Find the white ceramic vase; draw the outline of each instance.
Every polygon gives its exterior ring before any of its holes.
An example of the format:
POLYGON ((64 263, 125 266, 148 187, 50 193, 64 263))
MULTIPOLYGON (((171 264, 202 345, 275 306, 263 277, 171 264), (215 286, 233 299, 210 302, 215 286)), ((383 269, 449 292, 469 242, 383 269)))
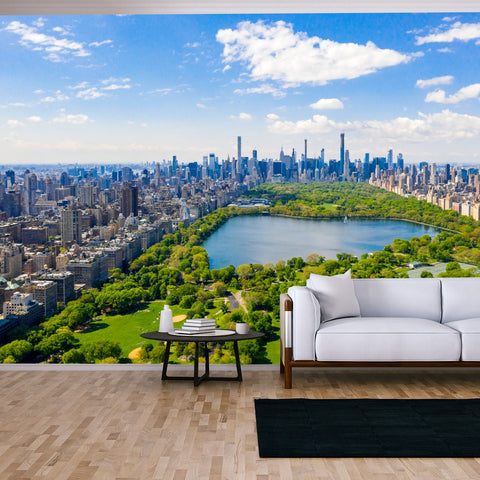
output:
POLYGON ((160 318, 159 328, 159 332, 165 332, 172 333, 174 332, 173 319, 172 311, 168 305, 165 305, 165 306, 161 313, 160 318))

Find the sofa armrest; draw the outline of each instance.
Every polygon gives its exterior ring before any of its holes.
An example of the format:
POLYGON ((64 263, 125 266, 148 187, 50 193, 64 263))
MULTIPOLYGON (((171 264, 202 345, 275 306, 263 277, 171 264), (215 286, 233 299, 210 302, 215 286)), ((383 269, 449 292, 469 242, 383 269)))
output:
POLYGON ((281 364, 285 365, 286 361, 285 356, 285 348, 291 349, 292 345, 292 317, 293 303, 291 297, 286 293, 280 295, 280 332, 281 354, 281 364))
POLYGON ((291 339, 293 360, 302 360, 313 361, 316 359, 315 346, 316 333, 320 326, 321 316, 320 304, 311 290, 305 287, 295 286, 289 288, 288 294, 293 303, 291 327, 291 339))

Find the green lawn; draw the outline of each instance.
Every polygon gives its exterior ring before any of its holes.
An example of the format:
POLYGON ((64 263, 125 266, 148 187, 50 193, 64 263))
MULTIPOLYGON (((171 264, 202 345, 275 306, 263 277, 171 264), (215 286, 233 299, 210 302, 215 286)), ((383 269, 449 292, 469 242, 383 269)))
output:
POLYGON ((267 343, 266 347, 267 353, 267 357, 273 365, 274 364, 279 364, 280 362, 280 339, 273 341, 267 343))
POLYGON ((325 210, 330 211, 335 211, 338 209, 339 205, 328 203, 323 203, 319 205, 319 206, 323 207, 325 210))
MULTIPOLYGON (((156 344, 156 342, 144 339, 140 337, 141 333, 158 330, 159 322, 157 318, 164 306, 165 301, 154 301, 147 305, 145 309, 137 311, 131 314, 110 316, 104 315, 98 317, 91 322, 88 329, 82 332, 75 333, 75 337, 79 340, 81 345, 87 344, 106 338, 120 344, 124 356, 128 356, 130 352, 146 343, 156 344)), ((185 314, 186 311, 176 306, 171 306, 173 315, 185 314)))
MULTIPOLYGON (((147 343, 149 343, 155 346, 157 342, 151 340, 143 339, 139 334, 158 330, 159 322, 157 318, 164 306, 165 301, 154 301, 145 306, 145 308, 130 314, 110 316, 106 315, 102 315, 91 321, 88 328, 81 332, 75 332, 75 338, 79 340, 81 346, 92 343, 98 340, 107 339, 119 343, 122 349, 123 356, 126 358, 131 351, 147 343)), ((267 344, 267 356, 272 363, 279 363, 279 340, 267 344)), ((214 309, 209 310, 208 316, 214 319, 222 300, 216 299, 214 309)), ((179 315, 186 314, 188 311, 177 306, 171 306, 172 311, 174 316, 179 315)), ((184 321, 175 324, 175 327, 180 328, 184 321)))
MULTIPOLYGON (((276 339, 278 340, 271 341, 267 343, 266 347, 267 353, 267 357, 272 364, 280 364, 280 338, 276 339)), ((280 335, 280 318, 273 318, 273 325, 278 328, 278 335, 280 335)))

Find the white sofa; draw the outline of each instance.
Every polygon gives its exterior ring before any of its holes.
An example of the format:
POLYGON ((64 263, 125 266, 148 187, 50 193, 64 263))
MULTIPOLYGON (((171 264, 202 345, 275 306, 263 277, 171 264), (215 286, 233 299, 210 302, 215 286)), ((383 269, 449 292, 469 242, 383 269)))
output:
POLYGON ((281 370, 285 375, 285 388, 292 388, 292 368, 310 366, 382 366, 386 365, 405 366, 480 366, 480 278, 404 279, 351 279, 349 273, 331 277, 311 275, 306 287, 293 286, 280 299, 281 323, 281 370))

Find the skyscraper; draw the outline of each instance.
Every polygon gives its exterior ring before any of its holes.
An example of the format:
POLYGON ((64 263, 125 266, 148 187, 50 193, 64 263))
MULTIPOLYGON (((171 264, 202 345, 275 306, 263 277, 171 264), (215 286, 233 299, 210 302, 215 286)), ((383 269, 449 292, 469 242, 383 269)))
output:
POLYGON ((125 184, 121 191, 120 198, 120 202, 121 212, 126 219, 132 212, 134 217, 138 216, 138 188, 129 184, 125 184))
POLYGON ((388 152, 387 159, 387 164, 389 169, 393 168, 393 151, 391 148, 388 152))
POLYGON ((363 169, 363 177, 364 181, 367 181, 369 179, 370 175, 370 168, 369 161, 370 155, 369 153, 365 153, 363 169))
POLYGON ((82 239, 81 234, 81 217, 80 210, 74 210, 70 208, 61 211, 61 227, 62 243, 64 244, 75 241, 80 244, 82 239))
POLYGON ((55 282, 51 281, 37 281, 33 283, 33 299, 41 304, 42 304, 44 316, 47 318, 57 313, 57 286, 55 282))
POLYGON ((123 167, 122 168, 121 173, 122 171, 122 176, 121 178, 124 183, 132 182, 134 177, 133 175, 133 171, 130 167, 127 166, 123 167))
POLYGON ((238 136, 237 139, 237 162, 240 164, 242 160, 241 151, 241 136, 238 136))
POLYGON ((13 170, 9 170, 5 172, 6 180, 6 186, 8 187, 12 186, 15 182, 15 173, 13 170))
POLYGON ((343 175, 346 180, 348 178, 349 170, 345 160, 345 154, 344 133, 340 133, 340 164, 343 170, 343 175))
POLYGON ((404 167, 404 163, 403 154, 401 153, 400 152, 397 156, 397 168, 400 168, 403 172, 404 167))

